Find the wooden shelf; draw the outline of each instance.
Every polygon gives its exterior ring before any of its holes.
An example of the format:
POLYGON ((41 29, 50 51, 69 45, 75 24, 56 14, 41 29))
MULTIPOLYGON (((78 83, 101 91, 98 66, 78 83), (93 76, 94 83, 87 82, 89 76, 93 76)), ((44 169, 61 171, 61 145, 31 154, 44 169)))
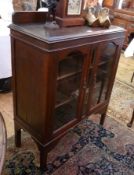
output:
POLYGON ((72 101, 73 99, 73 97, 68 98, 67 100, 65 100, 62 102, 56 105, 55 108, 58 108, 72 101))
POLYGON ((58 81, 61 80, 74 76, 81 73, 83 71, 81 70, 77 72, 72 72, 58 77, 57 79, 58 81))
POLYGON ((62 106, 70 102, 73 100, 75 100, 79 96, 79 90, 78 89, 76 90, 69 95, 69 97, 65 95, 60 93, 59 94, 61 99, 63 100, 64 97, 65 100, 61 102, 56 102, 55 108, 57 108, 62 106), (62 98, 61 98, 62 97, 62 98))

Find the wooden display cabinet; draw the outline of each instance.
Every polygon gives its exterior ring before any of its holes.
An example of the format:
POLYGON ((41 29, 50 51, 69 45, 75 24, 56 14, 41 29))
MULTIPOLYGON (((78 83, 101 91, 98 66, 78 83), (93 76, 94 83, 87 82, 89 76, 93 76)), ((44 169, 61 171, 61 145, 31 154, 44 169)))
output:
POLYGON ((124 43, 124 47, 125 49, 128 45, 131 39, 132 35, 134 35, 134 9, 130 9, 126 8, 128 9, 115 9, 114 12, 114 19, 112 23, 114 25, 120 26, 124 28, 125 30, 126 28, 126 35, 124 43))
POLYGON ((126 33, 124 42, 123 46, 124 50, 128 45, 129 44, 131 39, 133 38, 134 32, 134 0, 122 0, 124 1, 118 0, 119 1, 111 0, 104 0, 103 2, 103 6, 105 6, 111 9, 110 10, 110 11, 112 15, 111 15, 113 19, 112 20, 112 24, 115 25, 122 27, 125 29, 126 29, 126 33))
POLYGON ((19 12, 13 15, 13 22, 10 26, 11 32, 12 56, 13 85, 14 103, 15 140, 17 146, 21 146, 21 129, 25 130, 30 134, 37 144, 40 151, 40 164, 41 168, 45 167, 47 159, 47 153, 66 132, 70 128, 77 124, 83 119, 93 113, 100 113, 101 117, 100 124, 103 124, 105 117, 114 81, 124 37, 124 30, 118 27, 112 26, 108 29, 95 28, 91 28, 87 26, 83 26, 57 29, 55 30, 45 29, 43 21, 46 14, 38 12, 20 13, 19 12))

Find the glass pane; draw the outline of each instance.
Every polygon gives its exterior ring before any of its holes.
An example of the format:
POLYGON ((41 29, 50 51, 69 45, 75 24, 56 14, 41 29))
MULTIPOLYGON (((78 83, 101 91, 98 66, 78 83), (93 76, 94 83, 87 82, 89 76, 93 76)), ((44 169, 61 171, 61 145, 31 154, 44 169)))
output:
POLYGON ((106 95, 108 88, 108 83, 110 80, 111 73, 112 69, 112 65, 114 56, 116 50, 116 46, 112 43, 109 43, 106 47, 104 52, 102 52, 101 56, 100 56, 98 65, 97 66, 97 70, 95 84, 93 89, 93 93, 91 107, 94 107, 96 104, 104 102, 106 99, 106 95))
POLYGON ((79 94, 80 81, 81 77, 81 73, 77 73, 77 74, 66 78, 62 78, 64 79, 58 81, 57 84, 56 102, 56 107, 57 107, 63 103, 65 103, 75 98, 75 99, 78 98, 79 94))
POLYGON ((59 62, 58 73, 57 82, 56 101, 55 107, 54 126, 54 130, 55 130, 63 126, 76 118, 77 107, 78 103, 79 91, 80 86, 83 62, 84 62, 84 58, 82 54, 80 53, 72 53, 65 59, 59 62))
MULTIPOLYGON (((102 49, 102 53, 99 58, 94 56, 98 54, 93 54, 89 71, 87 79, 87 86, 85 90, 83 106, 83 110, 82 115, 86 114, 89 110, 96 106, 96 105, 105 101, 107 91, 108 83, 110 79, 110 76, 112 65, 113 60, 116 49, 116 46, 112 43, 110 43, 104 46, 105 49, 102 49)), ((96 51, 97 53, 97 50, 96 51)))
POLYGON ((69 55, 68 54, 67 58, 61 61, 60 61, 58 69, 58 79, 62 79, 63 78, 68 77, 74 74, 78 74, 77 73, 82 71, 83 61, 83 56, 79 53, 73 53, 69 55))

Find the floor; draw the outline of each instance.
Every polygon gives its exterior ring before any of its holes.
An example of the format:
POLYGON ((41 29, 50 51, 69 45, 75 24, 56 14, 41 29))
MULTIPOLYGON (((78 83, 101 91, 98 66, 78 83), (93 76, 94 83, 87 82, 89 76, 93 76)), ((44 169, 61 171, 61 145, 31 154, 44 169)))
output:
MULTIPOLYGON (((8 93, 2 94, 1 92, 0 97, 0 110, 2 113, 4 117, 6 123, 7 131, 7 136, 10 137, 14 135, 14 131, 13 116, 13 108, 12 93, 8 93)), ((133 87, 134 87, 134 79, 132 83, 130 82, 132 74, 132 73, 134 70, 134 59, 132 58, 124 58, 124 56, 121 56, 119 64, 116 78, 117 78, 122 81, 123 81, 133 87)))
POLYGON ((5 120, 7 131, 7 136, 10 137, 14 135, 14 131, 13 116, 13 104, 12 97, 12 93, 1 93, 0 96, 0 110, 5 120))
POLYGON ((125 58, 123 53, 122 53, 119 63, 118 69, 117 71, 116 78, 125 83, 133 87, 134 89, 134 80, 133 78, 133 82, 131 82, 131 78, 133 74, 134 70, 134 56, 132 57, 125 58))

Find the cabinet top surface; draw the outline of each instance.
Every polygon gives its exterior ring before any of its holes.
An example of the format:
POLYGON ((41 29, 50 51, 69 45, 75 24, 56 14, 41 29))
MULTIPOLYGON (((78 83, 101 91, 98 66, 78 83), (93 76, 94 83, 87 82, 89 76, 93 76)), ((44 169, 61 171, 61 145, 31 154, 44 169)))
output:
POLYGON ((45 24, 36 24, 30 23, 32 24, 11 24, 9 28, 19 32, 23 33, 27 35, 38 39, 43 41, 47 43, 51 43, 60 42, 66 40, 73 40, 77 39, 90 37, 104 35, 121 32, 124 32, 124 29, 121 28, 116 26, 110 26, 110 28, 109 29, 97 28, 93 28, 86 26, 69 27, 57 29, 46 29, 44 25, 45 24))

